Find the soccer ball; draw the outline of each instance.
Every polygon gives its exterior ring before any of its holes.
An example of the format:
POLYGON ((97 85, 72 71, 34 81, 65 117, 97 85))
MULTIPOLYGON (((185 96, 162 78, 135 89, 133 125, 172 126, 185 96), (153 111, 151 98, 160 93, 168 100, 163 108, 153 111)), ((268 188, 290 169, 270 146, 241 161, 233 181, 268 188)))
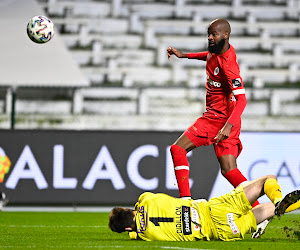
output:
POLYGON ((27 32, 28 36, 33 42, 38 43, 46 43, 51 40, 54 34, 54 25, 52 21, 48 18, 44 16, 34 16, 28 23, 27 28, 27 32))

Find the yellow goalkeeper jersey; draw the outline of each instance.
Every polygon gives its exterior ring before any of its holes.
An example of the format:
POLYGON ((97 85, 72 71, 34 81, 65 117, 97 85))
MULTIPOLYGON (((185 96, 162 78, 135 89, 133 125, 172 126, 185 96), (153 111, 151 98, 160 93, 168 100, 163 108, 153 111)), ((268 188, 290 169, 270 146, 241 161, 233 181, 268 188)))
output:
POLYGON ((204 240, 217 239, 217 232, 211 220, 207 201, 203 200, 184 200, 176 198, 160 193, 156 194, 148 192, 141 194, 138 201, 135 205, 135 210, 136 212, 135 219, 137 227, 137 233, 131 233, 130 238, 139 239, 150 241, 156 240, 165 241, 192 241, 204 239, 204 240))

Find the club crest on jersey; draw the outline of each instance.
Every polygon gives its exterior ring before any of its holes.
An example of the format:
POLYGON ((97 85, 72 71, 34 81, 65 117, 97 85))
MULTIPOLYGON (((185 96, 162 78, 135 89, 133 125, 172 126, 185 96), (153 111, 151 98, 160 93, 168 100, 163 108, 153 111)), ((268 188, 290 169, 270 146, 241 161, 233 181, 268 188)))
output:
POLYGON ((214 71, 214 75, 218 75, 219 71, 219 68, 217 66, 214 71))
POLYGON ((236 99, 234 95, 233 94, 232 92, 229 99, 229 102, 236 102, 236 99))
POLYGON ((232 82, 234 88, 237 88, 242 86, 241 81, 241 79, 239 78, 235 78, 237 79, 233 79, 232 82))

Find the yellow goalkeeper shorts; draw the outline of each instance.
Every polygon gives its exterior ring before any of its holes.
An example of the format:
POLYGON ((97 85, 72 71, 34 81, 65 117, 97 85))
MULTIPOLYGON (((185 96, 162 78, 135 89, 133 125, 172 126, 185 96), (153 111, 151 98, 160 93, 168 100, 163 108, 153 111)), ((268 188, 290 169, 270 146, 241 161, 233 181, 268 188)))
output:
POLYGON ((219 197, 213 198, 209 201, 209 206, 211 217, 217 230, 218 238, 225 241, 230 241, 243 239, 245 234, 250 233, 256 231, 257 226, 255 217, 251 210, 252 206, 246 197, 242 185, 231 191, 231 192, 219 197))

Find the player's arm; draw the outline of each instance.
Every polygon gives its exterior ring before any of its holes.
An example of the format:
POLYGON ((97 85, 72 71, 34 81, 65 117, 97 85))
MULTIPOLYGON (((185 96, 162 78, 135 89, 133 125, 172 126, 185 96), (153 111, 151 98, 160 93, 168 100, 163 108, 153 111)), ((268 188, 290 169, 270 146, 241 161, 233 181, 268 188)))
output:
POLYGON ((230 116, 225 124, 221 130, 220 130, 215 138, 216 140, 215 142, 216 144, 221 141, 228 138, 230 134, 232 126, 238 126, 240 122, 240 118, 246 106, 247 102, 245 91, 243 83, 242 78, 240 77, 238 64, 234 61, 235 62, 230 65, 226 65, 229 70, 224 70, 227 80, 228 83, 236 100, 236 104, 230 116))
POLYGON ((168 54, 168 58, 170 61, 171 55, 175 55, 179 58, 183 58, 194 59, 203 60, 205 61, 207 57, 208 51, 203 52, 189 53, 184 53, 179 50, 176 49, 172 47, 168 47, 167 52, 168 54))
POLYGON ((181 51, 176 49, 172 47, 168 47, 167 49, 168 59, 169 61, 171 57, 171 55, 174 55, 179 58, 187 58, 187 54, 182 52, 181 51))
POLYGON ((129 232, 129 236, 131 240, 143 240, 138 236, 137 232, 133 231, 131 232, 129 232))
POLYGON ((205 52, 197 52, 191 53, 187 53, 187 58, 190 59, 194 59, 206 61, 208 53, 208 51, 203 51, 205 52))
POLYGON ((231 130, 231 129, 233 125, 227 121, 223 127, 218 133, 215 137, 214 140, 215 138, 215 144, 217 144, 225 139, 227 139, 229 137, 231 130))
MULTIPOLYGON (((240 118, 246 106, 247 102, 246 96, 245 93, 245 89, 243 88, 244 89, 239 89, 237 94, 234 94, 236 101, 236 104, 233 110, 231 115, 228 120, 227 123, 229 123, 233 126, 234 126, 238 125, 240 118)), ((234 91, 232 92, 234 93, 234 91)))
POLYGON ((223 63, 222 67, 227 80, 227 83, 232 91, 232 93, 236 99, 236 103, 231 115, 230 116, 227 121, 227 123, 229 123, 233 126, 237 126, 240 122, 240 118, 246 106, 247 102, 243 81, 240 75, 239 65, 238 64, 236 60, 236 57, 233 57, 227 61, 224 60, 223 63))

